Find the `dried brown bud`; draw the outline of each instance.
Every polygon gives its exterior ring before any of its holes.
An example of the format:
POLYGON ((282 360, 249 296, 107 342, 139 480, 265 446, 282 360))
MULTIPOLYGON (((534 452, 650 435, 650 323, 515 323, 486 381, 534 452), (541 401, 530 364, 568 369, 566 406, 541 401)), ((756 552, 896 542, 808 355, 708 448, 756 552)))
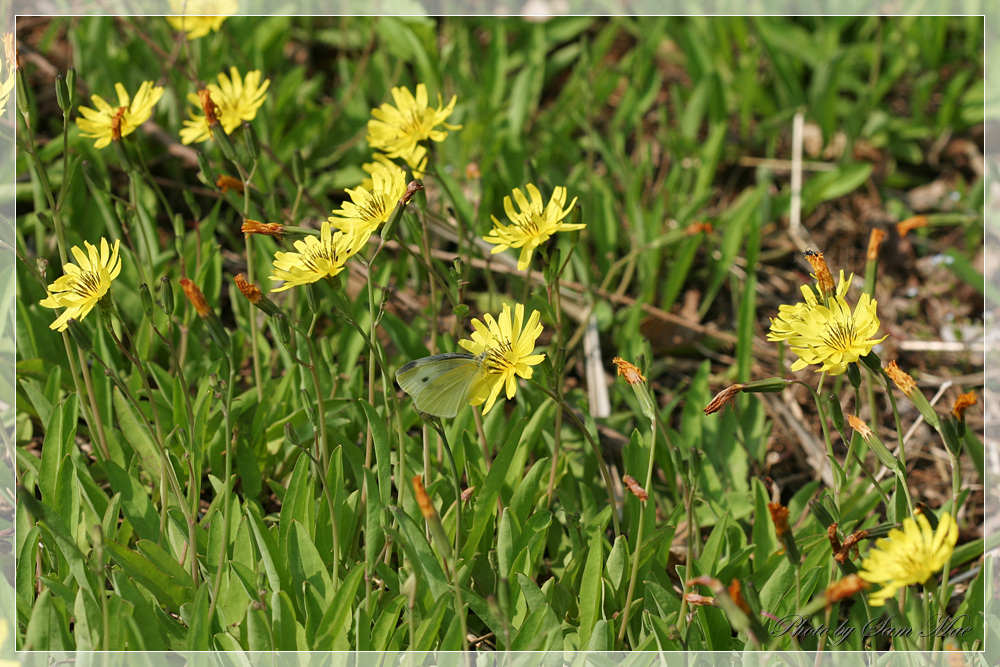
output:
POLYGON ((472 497, 473 493, 477 487, 473 486, 474 487, 469 487, 465 489, 461 492, 461 501, 466 502, 472 497))
POLYGON ((926 216, 922 215, 917 215, 904 220, 896 224, 896 227, 900 237, 905 237, 911 230, 927 226, 928 220, 926 216))
POLYGON ((424 189, 424 187, 420 181, 411 181, 407 186, 407 187, 399 202, 401 206, 406 206, 414 195, 419 191, 424 189))
POLYGON ((848 422, 852 429, 858 432, 863 438, 867 439, 871 437, 873 433, 866 423, 854 415, 848 415, 848 422))
POLYGON ((709 596, 704 596, 698 593, 692 592, 688 592, 684 594, 684 599, 690 606, 715 606, 716 602, 714 598, 709 596))
POLYGON ((235 276, 235 283, 241 292, 252 304, 257 305, 262 300, 263 295, 260 289, 254 284, 248 282, 245 275, 241 273, 235 276))
POLYGON ((952 410, 952 414, 957 420, 964 421, 964 414, 966 409, 977 403, 977 394, 973 391, 963 394, 961 394, 955 402, 952 410))
POLYGON ((728 588, 728 592, 730 597, 733 601, 742 611, 748 615, 752 615, 752 611, 743 597, 741 593, 741 587, 739 581, 735 577, 728 588))
POLYGON ((690 224, 685 230, 685 234, 688 236, 693 236, 699 233, 704 233, 708 234, 713 231, 713 227, 711 223, 702 221, 698 221, 690 224))
POLYGON ((212 99, 210 91, 207 89, 200 89, 198 92, 199 99, 209 127, 215 125, 219 122, 217 117, 218 107, 212 99))
POLYGON ((241 231, 246 237, 253 234, 257 234, 277 237, 284 233, 284 226, 278 223, 263 223, 249 219, 245 219, 241 227, 241 231))
POLYGON ((216 182, 216 186, 220 188, 224 194, 231 189, 241 193, 244 191, 244 186, 242 181, 236 178, 226 175, 219 175, 216 182))
POLYGON ((481 171, 477 162, 469 162, 466 167, 465 172, 466 178, 469 180, 475 180, 481 178, 481 171))
POLYGON ((198 286, 193 282, 186 278, 180 278, 180 284, 185 294, 195 309, 199 316, 206 317, 212 312, 203 294, 198 286))
POLYGON ((849 598, 866 588, 869 585, 856 574, 850 574, 835 582, 828 587, 825 593, 827 604, 831 605, 836 602, 849 598))
POLYGON ((624 377, 631 386, 646 381, 646 379, 637 367, 629 362, 619 357, 615 357, 612 361, 617 367, 617 372, 619 377, 624 377))
POLYGON ((895 384, 908 398, 916 388, 916 384, 912 377, 898 367, 895 361, 891 361, 885 369, 886 374, 892 379, 895 384))
POLYGON ((437 515, 436 510, 421 481, 421 477, 417 475, 412 478, 412 482, 419 508, 425 520, 433 520, 437 515))
POLYGON ((886 236, 885 231, 879 228, 874 228, 871 230, 867 252, 867 260, 872 261, 877 260, 879 255, 879 249, 886 236))
POLYGON ((122 137, 121 132, 121 125, 124 114, 127 110, 127 107, 119 107, 112 118, 111 123, 111 130, 112 140, 116 141, 120 141, 122 137))
POLYGON ((780 539, 785 534, 789 531, 788 519, 789 513, 788 508, 777 502, 768 503, 768 507, 775 529, 776 536, 780 539))
POLYGON ((835 554, 839 553, 842 545, 837 534, 837 523, 832 523, 827 529, 827 535, 831 545, 832 552, 835 554))
POLYGON ((738 383, 730 386, 718 393, 703 411, 706 414, 712 414, 719 411, 728 403, 735 405, 734 400, 736 396, 746 386, 742 383, 738 383))
POLYGON ((852 549, 854 550, 856 559, 859 555, 857 545, 860 540, 868 538, 868 531, 862 530, 846 537, 843 544, 838 552, 834 556, 835 560, 840 563, 844 563, 848 558, 852 549))
POLYGON ((634 478, 627 474, 623 476, 622 481, 631 493, 644 503, 648 498, 648 494, 638 483, 634 478))
POLYGON ((834 280, 822 253, 815 251, 807 250, 804 255, 814 271, 814 276, 817 281, 817 285, 821 293, 826 297, 835 294, 835 288, 834 280))

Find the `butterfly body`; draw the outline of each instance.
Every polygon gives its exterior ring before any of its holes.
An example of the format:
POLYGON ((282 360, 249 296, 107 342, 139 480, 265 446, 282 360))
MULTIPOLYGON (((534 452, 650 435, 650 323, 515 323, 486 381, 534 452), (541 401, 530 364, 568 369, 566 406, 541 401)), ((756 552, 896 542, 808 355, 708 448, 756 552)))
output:
POLYGON ((398 385, 413 398, 415 407, 419 411, 433 416, 449 418, 456 416, 460 408, 468 403, 473 385, 482 365, 482 356, 460 353, 445 353, 414 360, 399 368, 395 373, 398 385))

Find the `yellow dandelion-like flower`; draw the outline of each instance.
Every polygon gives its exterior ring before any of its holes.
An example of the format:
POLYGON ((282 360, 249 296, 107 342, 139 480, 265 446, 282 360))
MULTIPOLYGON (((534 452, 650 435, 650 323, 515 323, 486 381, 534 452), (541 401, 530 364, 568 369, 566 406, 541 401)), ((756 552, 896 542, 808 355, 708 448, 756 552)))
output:
POLYGON ((121 83, 116 83, 115 87, 118 97, 118 105, 113 107, 99 95, 92 95, 91 99, 96 109, 80 106, 78 110, 82 117, 76 118, 76 124, 86 137, 96 139, 95 147, 100 149, 109 145, 117 132, 121 138, 131 133, 150 118, 153 108, 164 92, 163 87, 154 87, 152 81, 144 81, 133 98, 121 83))
POLYGON ((926 582, 932 574, 943 567, 951 557, 958 538, 958 527, 949 513, 943 513, 938 522, 937 530, 932 529, 927 518, 921 513, 915 519, 908 517, 903 520, 903 529, 892 529, 886 538, 878 539, 861 566, 860 577, 867 582, 880 584, 882 588, 869 596, 871 606, 881 606, 900 589, 913 584, 926 582))
POLYGON ((512 192, 518 208, 516 210, 510 196, 504 197, 504 208, 511 225, 504 225, 495 216, 491 216, 494 227, 483 239, 497 246, 491 250, 493 255, 509 248, 521 248, 518 262, 518 270, 525 270, 529 265, 531 257, 535 249, 544 243, 555 233, 583 229, 586 224, 571 224, 561 222, 572 210, 575 205, 577 198, 564 207, 567 195, 566 187, 555 187, 552 196, 547 204, 543 203, 542 197, 537 187, 529 183, 526 187, 530 200, 517 187, 512 192))
POLYGON ((403 158, 413 171, 417 178, 421 177, 426 165, 427 148, 417 143, 428 139, 437 142, 443 141, 450 130, 461 129, 461 125, 452 125, 445 122, 455 107, 457 96, 453 96, 448 105, 444 107, 442 98, 439 93, 439 105, 436 109, 428 106, 427 87, 423 83, 416 85, 416 97, 405 87, 395 87, 390 90, 396 106, 386 103, 372 110, 373 119, 368 122, 366 140, 372 149, 383 152, 390 158, 403 158), (438 129, 439 125, 446 129, 438 129))
POLYGON ((239 8, 237 0, 170 0, 171 11, 178 15, 165 17, 168 23, 176 30, 186 32, 187 39, 191 40, 206 36, 212 31, 219 31, 224 20, 237 12, 239 8))
MULTIPOLYGON (((230 78, 223 73, 218 74, 218 85, 209 83, 206 87, 217 109, 217 116, 225 131, 229 134, 243 123, 255 119, 257 111, 266 99, 270 80, 265 78, 261 83, 261 72, 256 70, 249 72, 245 77, 241 77, 236 67, 230 67, 230 78)), ((183 144, 202 142, 212 137, 207 117, 189 110, 190 120, 184 120, 180 135, 183 144)), ((203 104, 197 93, 190 93, 186 98, 200 110, 203 104)))
POLYGON ((825 303, 821 302, 809 286, 803 286, 802 291, 805 301, 791 306, 780 306, 778 318, 772 318, 768 340, 777 341, 784 340, 798 357, 791 367, 794 372, 811 365, 820 365, 819 371, 825 371, 832 375, 843 374, 849 364, 870 353, 873 347, 888 337, 873 339, 880 326, 876 310, 877 302, 864 293, 852 312, 844 296, 854 274, 845 281, 843 271, 840 271, 840 285, 825 303))
POLYGON ((274 292, 284 291, 294 286, 313 283, 325 277, 335 276, 343 270, 346 260, 364 247, 369 235, 364 233, 347 233, 339 231, 334 233, 330 221, 323 221, 320 237, 308 236, 293 243, 298 252, 276 252, 273 264, 275 268, 269 280, 285 282, 270 291, 274 292))
POLYGON ((382 224, 388 221, 400 199, 406 191, 407 185, 403 169, 390 163, 372 171, 372 184, 370 188, 360 187, 346 190, 352 201, 343 203, 341 209, 333 211, 333 215, 327 219, 335 227, 345 232, 361 232, 367 236, 373 232, 382 224))
POLYGON ((377 152, 372 155, 372 162, 362 164, 361 168, 369 176, 361 182, 361 187, 367 190, 372 190, 373 182, 371 175, 377 171, 394 168, 398 168, 398 165, 385 155, 377 152))
POLYGON ((482 357, 480 372, 470 391, 470 404, 475 406, 485 402, 484 415, 492 408, 502 388, 506 388, 506 398, 513 398, 517 388, 515 376, 530 380, 533 372, 532 367, 544 360, 545 354, 533 354, 536 340, 543 330, 537 311, 533 311, 524 322, 524 305, 516 303, 512 319, 510 306, 504 305, 498 321, 490 314, 485 315, 486 324, 475 318, 472 323, 474 331, 470 339, 459 340, 459 345, 470 353, 482 357))
POLYGON ((69 319, 82 320, 110 289, 111 282, 120 274, 121 262, 119 255, 119 240, 110 247, 106 239, 102 238, 99 252, 97 247, 85 241, 86 253, 77 246, 72 246, 71 252, 78 263, 67 262, 63 267, 64 275, 47 287, 47 298, 41 301, 40 305, 50 308, 65 308, 64 312, 49 326, 52 330, 65 331, 69 319))
POLYGON ((4 33, 2 39, 4 46, 6 77, 0 85, 0 116, 2 116, 5 112, 7 102, 16 84, 15 72, 16 62, 16 57, 14 45, 14 33, 4 33))

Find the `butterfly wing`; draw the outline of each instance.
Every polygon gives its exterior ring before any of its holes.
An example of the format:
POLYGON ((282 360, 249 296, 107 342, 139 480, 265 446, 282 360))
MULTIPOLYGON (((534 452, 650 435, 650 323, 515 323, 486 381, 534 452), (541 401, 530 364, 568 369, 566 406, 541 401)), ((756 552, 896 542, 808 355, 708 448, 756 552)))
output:
POLYGON ((413 398, 415 406, 419 411, 435 416, 450 418, 456 416, 461 406, 468 403, 471 386, 480 368, 480 359, 473 355, 457 353, 447 353, 413 360, 396 371, 396 379, 401 388, 413 398))

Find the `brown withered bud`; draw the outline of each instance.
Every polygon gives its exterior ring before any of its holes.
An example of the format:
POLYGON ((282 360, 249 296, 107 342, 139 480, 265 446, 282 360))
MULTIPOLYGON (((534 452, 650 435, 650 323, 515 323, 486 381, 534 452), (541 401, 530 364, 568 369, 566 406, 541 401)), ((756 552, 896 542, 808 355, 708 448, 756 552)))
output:
POLYGON ((200 89, 198 92, 198 96, 209 127, 210 127, 219 123, 217 115, 218 111, 218 107, 212 99, 210 91, 207 89, 200 89))
POLYGON ((855 558, 859 558, 858 543, 859 541, 868 537, 868 531, 862 530, 846 537, 840 551, 833 556, 838 563, 843 563, 849 558, 852 548, 855 554, 855 558))
POLYGON ((825 595, 828 606, 853 596, 864 589, 869 585, 856 574, 850 574, 830 585, 826 590, 825 595))
POLYGON ((833 277, 826 262, 822 253, 812 250, 808 250, 803 254, 812 267, 820 293, 825 297, 829 297, 835 293, 835 286, 833 277))
POLYGON ((971 390, 970 392, 961 394, 955 402, 952 411, 952 415, 957 419, 961 421, 964 420, 964 414, 966 409, 977 403, 977 393, 971 390))
POLYGON ((186 278, 181 278, 180 283, 184 292, 199 316, 206 317, 212 312, 203 294, 198 286, 192 281, 186 278))
POLYGON ((419 475, 412 477, 412 482, 419 508, 423 516, 426 520, 430 520, 436 517, 437 513, 435 508, 422 483, 419 475))
POLYGON ((712 414, 719 411, 728 403, 735 405, 733 402, 737 394, 741 392, 746 384, 738 383, 728 387, 717 394, 707 406, 702 410, 706 414, 712 414))
POLYGON ((848 415, 848 422, 852 429, 856 431, 864 438, 868 438, 872 436, 872 432, 870 428, 866 423, 856 416, 852 415, 848 415))
POLYGON ((772 520, 774 524, 776 535, 779 539, 789 531, 788 519, 789 513, 788 508, 777 502, 768 503, 768 509, 771 515, 772 520))
POLYGON ((752 615, 752 611, 748 604, 743 597, 741 593, 741 586, 739 582, 736 578, 733 578, 728 590, 729 596, 738 607, 747 615, 752 615))
POLYGON ((411 181, 407 186, 407 187, 399 202, 401 206, 406 206, 414 195, 419 191, 424 189, 424 187, 420 181, 411 181))
POLYGON ((874 228, 871 230, 867 252, 867 260, 872 261, 877 260, 879 255, 879 249, 886 236, 886 232, 879 228, 874 228))
POLYGON ((916 384, 912 377, 904 371, 899 368, 895 361, 891 361, 885 368, 886 374, 892 379, 895 384, 906 396, 910 396, 912 392, 916 389, 916 384))
POLYGON ((905 237, 911 230, 927 226, 928 220, 925 215, 918 215, 906 219, 896 224, 896 227, 900 237, 905 237))
POLYGON ((219 175, 216 182, 216 186, 220 188, 224 194, 231 189, 241 193, 244 191, 244 186, 242 181, 236 178, 226 175, 219 175))
POLYGON ((256 234, 276 237, 281 236, 284 232, 284 225, 277 223, 262 223, 255 220, 245 219, 241 227, 241 232, 245 234, 245 238, 251 235, 256 234))
POLYGON ((633 385, 647 380, 636 366, 620 357, 614 357, 612 361, 617 367, 617 373, 619 377, 624 377, 629 384, 633 385))
POLYGON ((827 535, 831 545, 832 552, 835 554, 839 553, 842 545, 837 534, 837 523, 831 523, 827 530, 827 535))
POLYGON ((685 230, 685 234, 688 236, 693 236, 699 233, 709 234, 713 231, 713 227, 711 223, 702 221, 698 221, 690 224, 685 230))
POLYGON ((692 592, 684 593, 684 598, 688 603, 689 605, 696 606, 715 606, 716 602, 715 598, 708 596, 704 596, 700 594, 692 592))
POLYGON ((631 493, 644 503, 648 498, 648 494, 638 483, 632 476, 627 474, 623 476, 622 481, 631 493))
POLYGON ((469 487, 465 489, 461 492, 461 501, 466 502, 472 497, 473 493, 477 487, 473 486, 474 487, 469 487))
POLYGON ((122 139, 121 129, 121 125, 124 115, 127 110, 127 107, 119 107, 115 113, 111 120, 111 130, 112 140, 119 141, 122 139))

